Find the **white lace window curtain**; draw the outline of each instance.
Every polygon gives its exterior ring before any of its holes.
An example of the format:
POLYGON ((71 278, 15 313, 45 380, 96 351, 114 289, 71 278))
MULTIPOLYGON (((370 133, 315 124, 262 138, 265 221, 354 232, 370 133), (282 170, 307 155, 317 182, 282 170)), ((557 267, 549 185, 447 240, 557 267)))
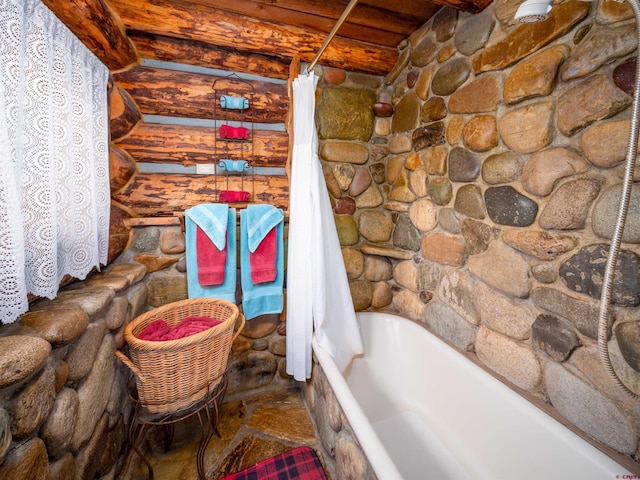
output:
POLYGON ((49 298, 56 297, 61 279, 67 274, 83 280, 94 267, 107 264, 109 215, 110 210, 107 90, 108 70, 40 0, 0 0, 0 322, 9 323, 28 310, 27 293, 49 298))

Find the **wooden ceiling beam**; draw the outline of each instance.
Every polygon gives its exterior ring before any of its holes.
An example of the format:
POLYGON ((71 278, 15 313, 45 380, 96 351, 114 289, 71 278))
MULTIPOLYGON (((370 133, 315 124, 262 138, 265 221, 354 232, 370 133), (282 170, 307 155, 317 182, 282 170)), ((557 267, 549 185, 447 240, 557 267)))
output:
POLYGON ((112 71, 117 71, 139 63, 139 59, 134 46, 125 34, 124 27, 119 19, 102 0, 43 0, 43 3, 112 71))
POLYGON ((239 73, 251 74, 271 78, 288 79, 289 65, 276 58, 268 57, 264 55, 250 53, 245 55, 234 51, 220 49, 205 43, 137 32, 129 32, 129 37, 134 44, 139 54, 142 58, 180 63, 210 68, 222 69, 239 73))
MULTIPOLYGON (((326 38, 325 34, 227 12, 203 5, 173 0, 156 0, 152 3, 141 0, 110 0, 110 4, 122 19, 128 29, 148 32, 159 35, 193 40, 214 45, 220 48, 278 57, 290 61, 297 53, 302 61, 310 62, 326 38)), ((379 46, 336 36, 325 51, 319 63, 333 67, 373 74, 384 75, 390 71, 397 59, 397 49, 379 46)))

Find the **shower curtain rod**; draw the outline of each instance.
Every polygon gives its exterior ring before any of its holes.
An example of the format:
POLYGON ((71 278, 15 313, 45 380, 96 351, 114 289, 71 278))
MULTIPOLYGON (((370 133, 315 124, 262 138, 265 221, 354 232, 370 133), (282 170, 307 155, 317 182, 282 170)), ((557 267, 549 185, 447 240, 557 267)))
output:
POLYGON ((306 67, 305 72, 308 75, 324 52, 328 45, 344 22, 349 14, 355 6, 358 0, 351 0, 334 26, 321 47, 316 54, 314 58, 310 64, 306 67))

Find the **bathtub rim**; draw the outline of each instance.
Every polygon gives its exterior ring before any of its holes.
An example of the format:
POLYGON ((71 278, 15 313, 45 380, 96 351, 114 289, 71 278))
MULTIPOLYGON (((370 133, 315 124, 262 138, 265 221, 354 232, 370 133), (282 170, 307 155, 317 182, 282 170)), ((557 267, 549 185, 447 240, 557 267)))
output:
MULTIPOLYGON (((365 431, 361 434, 366 437, 363 442, 357 432, 352 430, 358 439, 366 456, 378 478, 403 480, 397 468, 379 439, 367 417, 358 405, 357 401, 351 392, 343 374, 336 366, 331 355, 319 345, 314 334, 312 341, 312 347, 320 365, 329 380, 329 372, 338 378, 340 385, 340 396, 333 383, 329 382, 348 420, 352 417, 348 414, 353 414, 356 419, 362 422, 365 431), (387 467, 392 477, 381 477, 377 467, 381 468, 380 472, 384 472, 387 467), (370 458, 368 447, 375 453, 381 458, 370 458)), ((608 446, 596 440, 571 423, 549 404, 511 382, 486 366, 473 353, 462 350, 451 342, 434 331, 425 323, 408 318, 395 311, 387 310, 371 310, 355 312, 359 322, 361 316, 373 315, 390 316, 415 324, 422 328, 462 356, 502 383, 532 405, 548 415, 566 428, 597 449, 634 475, 640 475, 640 464, 608 446)))
POLYGON ((377 478, 387 480, 403 480, 394 462, 381 442, 371 423, 362 410, 347 384, 342 372, 338 369, 330 353, 322 348, 314 335, 312 341, 312 348, 318 360, 319 365, 324 373, 348 421, 352 431, 361 447, 377 478))

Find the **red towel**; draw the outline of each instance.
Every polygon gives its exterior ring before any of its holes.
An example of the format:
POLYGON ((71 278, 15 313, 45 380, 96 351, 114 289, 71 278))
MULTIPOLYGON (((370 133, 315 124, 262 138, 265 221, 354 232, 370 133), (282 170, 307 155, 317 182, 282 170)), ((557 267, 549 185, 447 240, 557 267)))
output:
POLYGON ((161 319, 155 320, 148 325, 138 336, 139 340, 156 341, 160 341, 175 340, 199 333, 222 323, 219 319, 203 316, 187 317, 171 328, 165 321, 161 319))
POLYGON ((170 331, 170 327, 163 319, 158 319, 151 322, 138 336, 139 340, 155 341, 159 341, 170 331))
POLYGON ((222 190, 220 193, 219 198, 220 202, 226 202, 230 203, 239 202, 246 202, 250 200, 251 196, 249 192, 244 191, 222 190))
POLYGON ((254 252, 249 252, 249 256, 251 279, 253 284, 272 282, 276 279, 276 273, 277 236, 276 233, 277 226, 275 226, 265 236, 254 252))
POLYGON ((204 286, 219 285, 223 284, 225 276, 225 269, 227 249, 227 244, 226 240, 224 250, 219 250, 202 229, 196 225, 196 253, 198 269, 198 278, 200 285, 204 286))

